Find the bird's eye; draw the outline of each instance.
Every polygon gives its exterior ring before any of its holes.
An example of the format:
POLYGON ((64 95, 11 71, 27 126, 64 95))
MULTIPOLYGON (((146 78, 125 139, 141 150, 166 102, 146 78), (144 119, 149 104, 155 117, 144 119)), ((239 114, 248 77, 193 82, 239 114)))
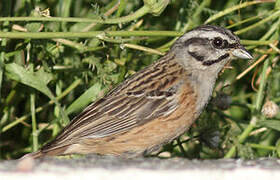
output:
POLYGON ((215 48, 221 48, 223 45, 223 40, 221 38, 217 37, 213 39, 212 43, 215 48))

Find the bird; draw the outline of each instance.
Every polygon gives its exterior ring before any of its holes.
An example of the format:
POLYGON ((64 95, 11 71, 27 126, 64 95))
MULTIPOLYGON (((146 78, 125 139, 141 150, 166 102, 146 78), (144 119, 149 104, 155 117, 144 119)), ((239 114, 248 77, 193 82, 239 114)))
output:
POLYGON ((39 158, 49 156, 57 156, 75 154, 87 154, 110 155, 130 158, 149 154, 160 149, 163 145, 168 143, 177 138, 188 130, 199 116, 211 98, 216 81, 220 72, 230 60, 234 58, 245 59, 253 59, 252 55, 241 45, 240 40, 234 33, 227 29, 222 27, 211 25, 203 25, 189 31, 175 41, 168 53, 150 65, 137 72, 133 75, 117 86, 106 95, 88 106, 78 115, 51 141, 35 152, 27 154, 23 157, 39 158))

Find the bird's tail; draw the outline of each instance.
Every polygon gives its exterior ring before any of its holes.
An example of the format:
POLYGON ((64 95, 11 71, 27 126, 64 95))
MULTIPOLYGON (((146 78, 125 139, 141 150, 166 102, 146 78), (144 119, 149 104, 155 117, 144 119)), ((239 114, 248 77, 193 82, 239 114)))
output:
POLYGON ((41 152, 41 150, 38 151, 26 154, 22 157, 21 156, 20 160, 27 158, 31 158, 35 159, 44 157, 45 155, 46 157, 46 154, 41 152))
POLYGON ((44 149, 41 149, 35 152, 29 153, 20 158, 20 159, 29 158, 37 159, 38 158, 42 158, 48 156, 52 156, 67 155, 65 154, 64 153, 67 148, 67 146, 63 146, 65 147, 59 147, 50 149, 45 147, 42 148, 44 149))

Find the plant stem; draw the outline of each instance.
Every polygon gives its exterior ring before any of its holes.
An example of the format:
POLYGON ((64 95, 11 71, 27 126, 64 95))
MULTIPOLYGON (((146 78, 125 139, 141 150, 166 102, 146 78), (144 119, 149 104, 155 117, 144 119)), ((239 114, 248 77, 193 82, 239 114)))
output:
POLYGON ((8 21, 12 22, 19 21, 23 21, 27 22, 32 21, 40 21, 63 22, 87 22, 103 24, 116 24, 129 22, 139 18, 143 16, 148 13, 149 13, 150 9, 147 5, 144 5, 134 13, 129 15, 118 18, 106 19, 99 19, 83 18, 67 17, 69 18, 61 17, 4 17, 0 18, 0 21, 8 21))
POLYGON ((183 33, 182 32, 170 31, 94 31, 90 32, 0 32, 0 38, 7 38, 24 39, 28 38, 33 39, 39 39, 60 38, 91 38, 101 36, 106 36, 110 37, 117 36, 125 37, 134 36, 168 36, 175 37, 183 35, 183 33))
POLYGON ((225 15, 230 13, 236 10, 247 7, 248 6, 260 3, 273 2, 275 1, 252 1, 250 2, 245 2, 241 4, 239 4, 235 6, 231 7, 219 12, 219 13, 216 14, 207 19, 204 24, 207 24, 219 18, 224 16, 225 15))
POLYGON ((273 151, 277 150, 277 148, 273 146, 268 146, 257 144, 249 143, 248 145, 252 147, 252 148, 261 149, 269 150, 273 151))
POLYGON ((261 76, 261 80, 259 89, 257 95, 256 106, 256 110, 259 111, 261 110, 261 107, 264 95, 264 92, 267 80, 267 70, 269 66, 270 62, 270 58, 268 59, 264 62, 263 69, 261 76))
POLYGON ((238 35, 253 29, 259 26, 260 25, 272 20, 273 19, 280 16, 280 10, 277 11, 268 17, 252 25, 240 30, 236 31, 235 30, 235 34, 236 34, 238 35))
POLYGON ((32 127, 32 132, 33 148, 33 152, 38 150, 38 135, 37 130, 36 117, 35 113, 36 115, 35 108, 35 93, 33 93, 35 92, 31 93, 30 97, 31 111, 32 127))

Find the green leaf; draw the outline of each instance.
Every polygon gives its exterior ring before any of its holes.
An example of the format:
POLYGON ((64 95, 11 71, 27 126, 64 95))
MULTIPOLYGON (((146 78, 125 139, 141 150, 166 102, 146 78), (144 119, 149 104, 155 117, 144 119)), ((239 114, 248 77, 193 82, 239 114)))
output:
POLYGON ((77 99, 66 109, 66 113, 69 114, 77 111, 83 108, 89 104, 90 103, 96 100, 100 95, 101 89, 101 85, 100 83, 96 83, 90 88, 86 91, 77 99))
POLYGON ((38 71, 34 72, 32 70, 28 70, 19 65, 14 63, 10 63, 5 65, 5 72, 8 77, 12 79, 28 86, 34 88, 47 96, 52 100, 53 100, 60 110, 60 113, 62 118, 64 122, 69 122, 69 119, 54 96, 50 90, 47 86, 47 85, 50 81, 52 79, 52 75, 44 71, 43 68, 39 69, 38 71))
POLYGON ((28 32, 39 32, 40 26, 41 28, 41 23, 30 23, 25 26, 28 32))
POLYGON ((50 81, 52 78, 51 74, 48 73, 43 70, 42 68, 35 72, 34 72, 30 70, 26 69, 19 65, 14 63, 10 63, 5 65, 5 71, 7 76, 12 79, 19 82, 24 84, 28 86, 36 89, 41 92, 47 96, 51 99, 53 99, 53 96, 47 85, 50 81))
POLYGON ((274 129, 275 130, 280 131, 280 121, 278 120, 261 120, 263 121, 258 121, 258 125, 264 126, 268 128, 274 129))

